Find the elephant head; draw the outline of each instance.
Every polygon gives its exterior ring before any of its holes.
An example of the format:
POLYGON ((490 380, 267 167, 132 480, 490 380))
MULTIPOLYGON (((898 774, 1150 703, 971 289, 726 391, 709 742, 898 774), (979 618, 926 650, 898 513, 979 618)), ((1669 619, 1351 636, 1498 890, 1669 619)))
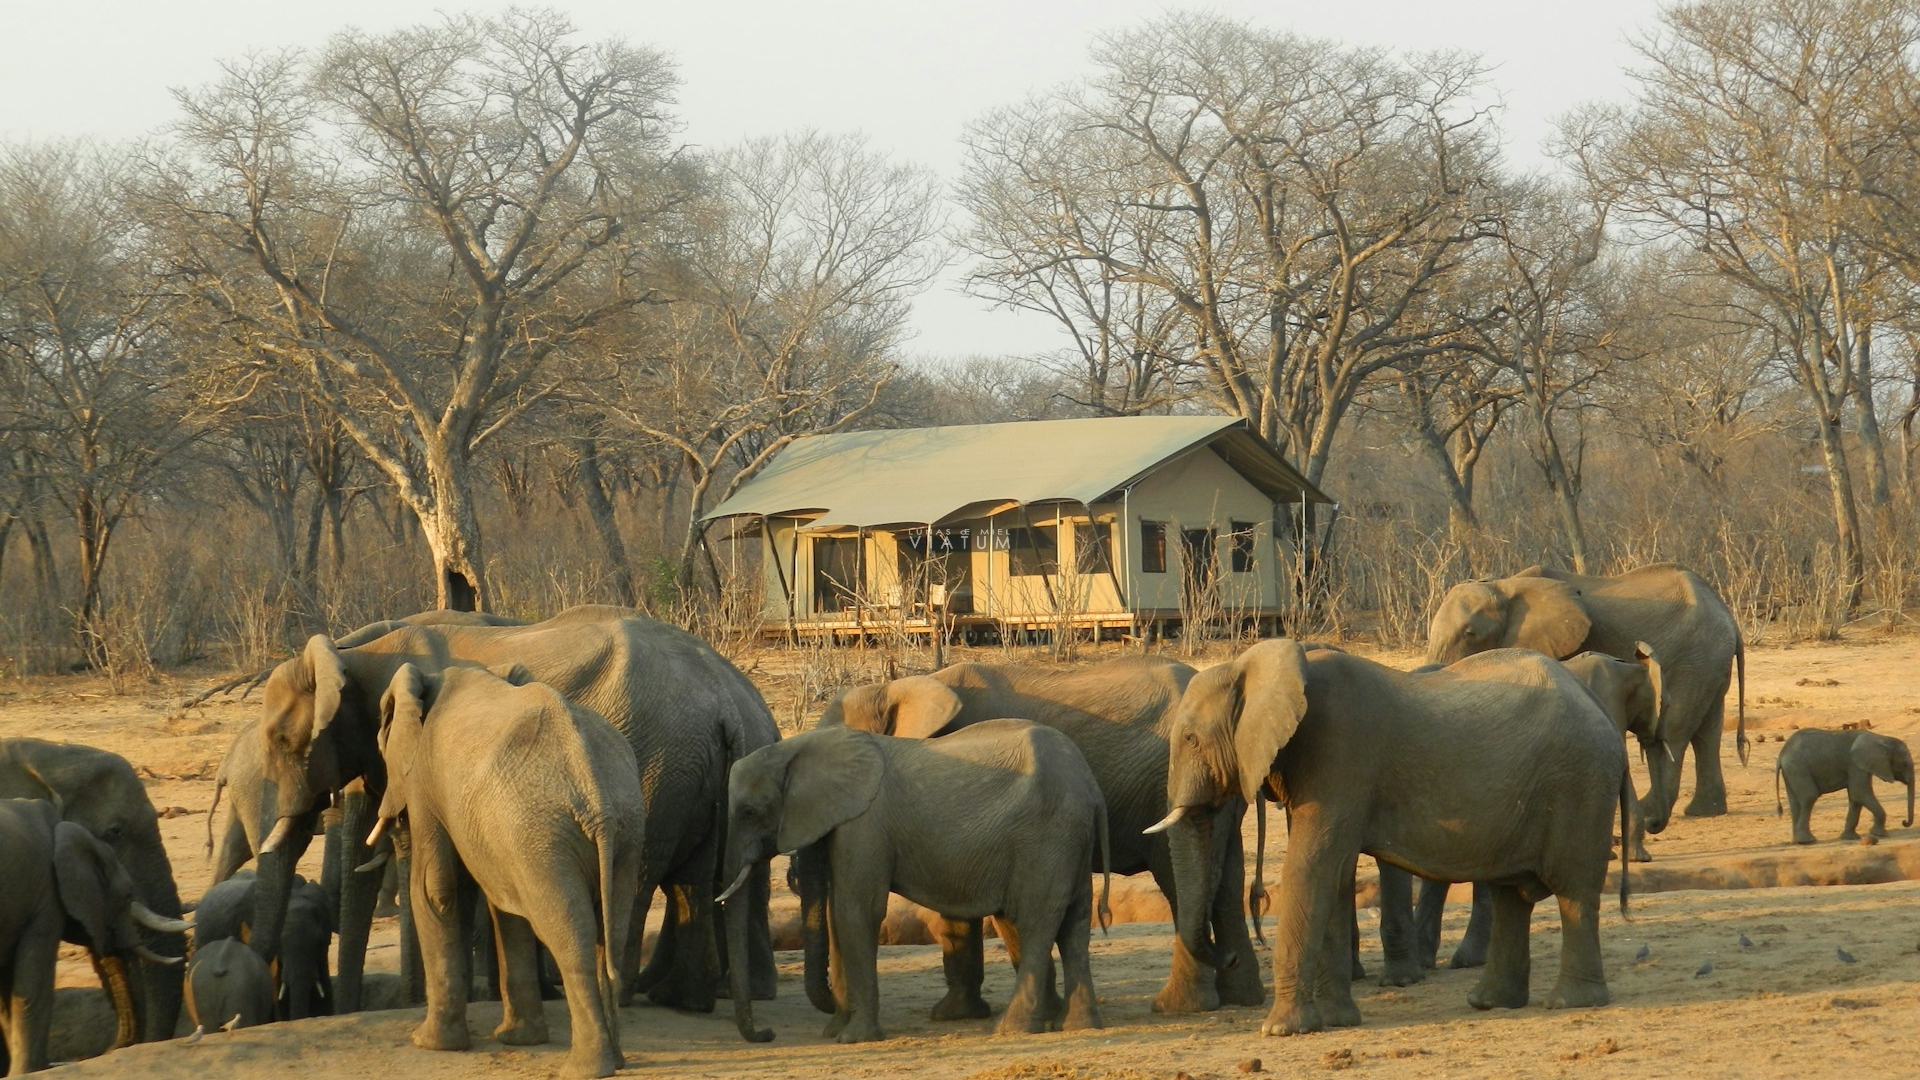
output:
MULTIPOLYGON (((147 910, 170 923, 184 911, 159 828, 157 812, 142 781, 124 757, 93 747, 25 738, 0 740, 0 798, 42 799, 57 807, 60 818, 79 826, 110 851, 118 868, 131 880, 132 895, 147 910)), ((132 1002, 138 1018, 138 1038, 145 1042, 173 1038, 182 1002, 182 980, 174 966, 147 962, 139 964, 132 978, 132 1002)), ((175 932, 163 932, 150 943, 160 953, 181 953, 186 941, 175 932)))
POLYGON ((1212 811, 1237 795, 1252 804, 1275 769, 1277 757, 1307 715, 1305 650, 1295 641, 1280 639, 1255 644, 1232 661, 1195 674, 1180 699, 1169 734, 1168 816, 1146 831, 1174 830, 1169 837, 1178 900, 1177 929, 1187 949, 1201 962, 1224 971, 1241 958, 1221 955, 1207 930, 1208 903, 1216 884, 1212 878, 1212 811))
POLYGON ((1850 762, 1853 767, 1864 771, 1883 782, 1904 783, 1908 788, 1906 816, 1902 823, 1903 827, 1910 827, 1913 821, 1915 800, 1914 767, 1912 756, 1905 742, 1895 738, 1870 734, 1864 734, 1855 740, 1850 750, 1850 762))
MULTIPOLYGON (((719 899, 727 901, 745 884, 754 866, 780 852, 796 852, 796 875, 802 905, 807 992, 815 1007, 831 1013, 834 1007, 827 981, 828 948, 825 909, 830 882, 821 842, 834 829, 866 812, 876 799, 885 771, 884 759, 871 734, 845 727, 829 727, 801 734, 748 754, 733 765, 729 779, 727 840, 722 872, 732 875, 732 883, 719 899)), ((726 931, 732 993, 739 1030, 748 1041, 769 1041, 772 1032, 754 1027, 748 973, 746 904, 726 903, 726 931)))
POLYGON ((1432 619, 1429 630, 1428 662, 1446 665, 1476 653, 1501 648, 1528 648, 1562 660, 1576 653, 1591 631, 1591 618, 1577 591, 1568 583, 1546 577, 1524 575, 1497 580, 1460 583, 1448 591, 1432 619))
POLYGON ((910 676, 879 683, 849 688, 830 702, 816 727, 842 726, 862 731, 905 738, 929 738, 940 734, 962 712, 963 702, 950 686, 930 676, 910 676))
POLYGON ((377 742, 386 770, 387 779, 377 813, 377 823, 365 842, 370 848, 377 842, 382 832, 406 810, 411 793, 411 775, 416 762, 429 703, 430 689, 427 678, 412 664, 403 664, 395 673, 380 702, 380 720, 377 742))
POLYGON ((112 1050, 131 1044, 137 1036, 135 1009, 126 963, 133 956, 169 970, 183 960, 157 954, 144 943, 136 926, 171 934, 183 933, 192 926, 185 921, 158 916, 134 897, 134 881, 108 846, 83 827, 67 820, 53 823, 53 873, 57 898, 65 917, 62 939, 89 948, 102 983, 112 999, 119 1024, 112 1050))

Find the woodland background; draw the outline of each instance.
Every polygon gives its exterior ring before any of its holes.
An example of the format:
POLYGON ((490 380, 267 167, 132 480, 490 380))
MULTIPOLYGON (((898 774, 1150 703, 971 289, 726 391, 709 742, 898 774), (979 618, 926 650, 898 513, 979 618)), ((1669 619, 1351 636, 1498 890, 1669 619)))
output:
POLYGON ((254 669, 305 635, 441 605, 537 616, 580 601, 638 605, 737 649, 752 635, 758 581, 729 541, 693 523, 793 437, 843 429, 1183 411, 1242 415, 1342 506, 1291 521, 1300 604, 1289 631, 1414 644, 1448 583, 1544 562, 1600 573, 1671 558, 1715 580, 1753 639, 1832 636, 1849 623, 1899 627, 1920 585, 1920 3, 1892 0, 1714 0, 1672 7, 1640 36, 1633 101, 1565 116, 1551 167, 1523 172, 1502 158, 1490 76, 1472 55, 1386 53, 1199 14, 1172 14, 1091 43, 1097 75, 1005 104, 969 125, 961 175, 940 178, 849 135, 810 132, 714 150, 677 143, 673 62, 642 44, 582 38, 556 11, 462 16, 388 35, 344 32, 310 49, 235 58, 214 82, 177 93, 177 122, 140 145, 0 143, 0 674, 97 667, 117 681, 196 660, 254 669), (1068 332, 1046 356, 951 356, 966 343, 907 341, 909 305, 956 260, 977 297, 1050 315, 1068 332))

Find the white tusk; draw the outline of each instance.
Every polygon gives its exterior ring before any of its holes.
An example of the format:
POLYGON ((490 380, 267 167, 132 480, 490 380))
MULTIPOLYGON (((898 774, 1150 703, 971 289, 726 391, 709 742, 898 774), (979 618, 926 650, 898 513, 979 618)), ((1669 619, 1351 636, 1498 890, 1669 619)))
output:
POLYGON ((221 1031, 230 1033, 238 1027, 242 1018, 242 1014, 236 1013, 233 1018, 221 1027, 221 1031))
POLYGON ((166 933, 183 933, 192 929, 192 923, 182 920, 166 918, 155 913, 136 900, 130 903, 130 914, 136 922, 149 929, 166 933))
POLYGON ((269 854, 276 852, 292 834, 295 824, 293 816, 284 816, 279 819, 267 838, 261 845, 258 853, 262 855, 269 854))
POLYGON ((167 966, 174 966, 184 963, 184 957, 170 957, 157 953, 143 945, 136 945, 133 951, 137 956, 149 962, 167 966))
POLYGON ((182 1040, 182 1045, 187 1046, 197 1045, 203 1037, 205 1032, 204 1027, 197 1024, 193 1032, 182 1040))
POLYGON ((726 890, 716 897, 716 902, 725 902, 745 885, 754 865, 750 863, 744 866, 736 877, 726 890))
POLYGON ((1183 818, 1188 808, 1183 805, 1174 807, 1163 819, 1143 830, 1143 834, 1156 834, 1164 831, 1183 818))
POLYGON ((373 847, 384 833, 390 823, 388 818, 380 818, 368 835, 365 841, 365 846, 373 847))

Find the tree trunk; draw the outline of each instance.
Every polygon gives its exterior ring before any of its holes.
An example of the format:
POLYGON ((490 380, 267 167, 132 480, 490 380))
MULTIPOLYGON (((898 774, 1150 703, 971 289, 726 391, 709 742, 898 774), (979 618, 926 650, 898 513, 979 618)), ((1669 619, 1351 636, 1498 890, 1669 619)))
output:
POLYGON ((1868 481, 1870 505, 1877 508, 1890 505, 1892 500, 1888 465, 1874 397, 1874 382, 1871 359, 1870 330, 1862 326, 1855 334, 1857 344, 1852 382, 1852 394, 1858 417, 1858 432, 1868 481))
POLYGON ((472 497, 468 463, 441 446, 430 449, 427 472, 433 498, 428 512, 419 515, 419 523, 432 556, 438 607, 446 610, 486 611, 489 602, 484 575, 481 532, 472 497))
POLYGON ((583 497, 591 519, 605 551, 613 584, 621 602, 631 607, 638 607, 640 599, 623 540, 618 531, 614 507, 600 466, 597 446, 593 438, 581 437, 574 442, 583 497))
POLYGON ((1818 425, 1822 452, 1827 471, 1835 518, 1837 548, 1840 556, 1839 606, 1842 617, 1850 616, 1856 611, 1860 601, 1864 578, 1864 557, 1860 531, 1860 522, 1837 414, 1822 415, 1818 425))

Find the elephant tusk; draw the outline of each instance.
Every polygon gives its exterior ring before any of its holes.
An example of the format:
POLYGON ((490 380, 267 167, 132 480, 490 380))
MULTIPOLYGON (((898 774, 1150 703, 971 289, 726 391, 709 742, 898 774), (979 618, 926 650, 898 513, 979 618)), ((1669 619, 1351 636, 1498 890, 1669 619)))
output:
POLYGON ((196 1025, 194 1031, 180 1041, 182 1046, 193 1046, 198 1044, 204 1036, 205 1032, 204 1026, 200 1025, 196 1025))
POLYGON ((192 923, 184 920, 171 919, 158 915, 136 900, 130 903, 130 913, 133 919, 141 925, 154 931, 166 933, 183 933, 192 929, 192 923))
POLYGON ((715 898, 716 902, 725 902, 745 885, 754 865, 750 863, 741 869, 739 873, 727 889, 715 898))
POLYGON ((1187 807, 1182 805, 1175 807, 1161 820, 1143 830, 1143 834, 1156 834, 1164 831, 1183 818, 1187 811, 1187 807))
POLYGON ((170 957, 157 953, 143 945, 136 945, 133 950, 136 955, 148 962, 165 966, 175 966, 184 963, 184 957, 170 957))
POLYGON ((365 841, 365 846, 373 847, 386 830, 389 824, 390 819, 380 818, 368 835, 365 841))
POLYGON ((383 869, 391 857, 385 850, 377 853, 366 862, 356 867, 356 873, 370 873, 383 869))
POLYGON ((279 818, 275 826, 259 849, 259 854, 263 855, 275 853, 292 834, 295 824, 294 818, 290 815, 279 818))

